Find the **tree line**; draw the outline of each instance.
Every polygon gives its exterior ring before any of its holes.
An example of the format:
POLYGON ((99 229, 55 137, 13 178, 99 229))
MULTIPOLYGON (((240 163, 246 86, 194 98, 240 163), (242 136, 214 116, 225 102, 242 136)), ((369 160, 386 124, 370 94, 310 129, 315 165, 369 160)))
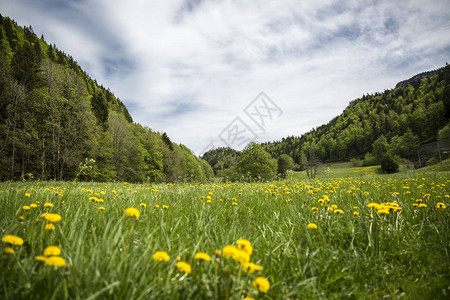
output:
POLYGON ((36 35, 31 26, 19 27, 15 21, 0 15, 0 180, 38 179, 43 180, 71 180, 76 179, 102 181, 118 180, 136 182, 206 181, 213 176, 213 171, 207 162, 196 157, 187 147, 172 142, 165 133, 156 132, 147 127, 134 123, 131 116, 123 103, 108 89, 99 84, 84 71, 73 58, 36 35))

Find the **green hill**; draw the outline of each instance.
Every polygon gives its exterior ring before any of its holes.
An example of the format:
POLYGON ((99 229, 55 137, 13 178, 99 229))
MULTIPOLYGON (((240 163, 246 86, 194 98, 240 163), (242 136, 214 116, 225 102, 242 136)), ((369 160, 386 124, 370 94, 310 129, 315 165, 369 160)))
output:
POLYGON ((203 181, 212 176, 212 171, 208 164, 197 157, 185 146, 172 143, 165 133, 161 134, 134 122, 125 105, 108 89, 99 84, 93 79, 77 64, 76 60, 34 33, 32 27, 19 27, 12 19, 0 16, 0 180, 39 179, 72 180, 76 178, 100 181, 118 180, 137 182, 150 181, 154 182, 167 181, 203 181))
MULTIPOLYGON (((408 160, 414 163, 418 160, 417 149, 419 145, 437 140, 438 132, 448 124, 450 116, 450 66, 446 66, 438 70, 422 73, 408 80, 400 82, 396 88, 371 95, 364 95, 360 98, 351 101, 342 114, 333 118, 330 122, 299 136, 290 136, 278 141, 263 143, 263 148, 275 158, 283 154, 288 154, 294 159, 298 169, 302 169, 312 162, 334 162, 361 159, 364 165, 371 165, 379 163, 381 151, 390 153, 398 159, 408 160)), ((215 169, 225 161, 230 160, 226 151, 220 150, 219 155, 214 154, 217 150, 212 150, 203 156, 215 169), (214 157, 214 162, 209 158, 214 157)))

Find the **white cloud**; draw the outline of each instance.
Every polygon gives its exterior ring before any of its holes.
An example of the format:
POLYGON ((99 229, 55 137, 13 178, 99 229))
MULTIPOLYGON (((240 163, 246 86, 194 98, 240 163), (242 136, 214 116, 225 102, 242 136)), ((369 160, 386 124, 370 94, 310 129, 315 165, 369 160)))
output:
POLYGON ((433 1, 425 5, 420 1, 339 1, 298 1, 294 0, 254 1, 231 1, 170 0, 157 2, 140 0, 120 1, 94 0, 78 1, 56 6, 50 0, 41 5, 29 0, 22 0, 0 5, 3 14, 9 15, 23 25, 31 22, 37 33, 44 33, 47 39, 75 58, 93 77, 108 87, 129 106, 135 121, 160 131, 166 131, 172 140, 186 145, 198 153, 211 141, 220 146, 218 135, 237 115, 246 120, 243 110, 261 91, 265 91, 283 110, 283 115, 258 134, 261 140, 277 140, 288 135, 299 135, 330 120, 344 109, 350 101, 365 94, 392 88, 396 83, 417 73, 442 66, 448 58, 450 46, 450 6, 447 1, 433 1))

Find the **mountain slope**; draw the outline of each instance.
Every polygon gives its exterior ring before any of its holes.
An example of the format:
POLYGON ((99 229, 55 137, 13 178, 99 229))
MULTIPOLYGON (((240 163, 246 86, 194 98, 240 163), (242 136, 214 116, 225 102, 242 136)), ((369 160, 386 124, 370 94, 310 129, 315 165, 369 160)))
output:
POLYGON ((150 129, 134 123, 125 105, 108 89, 99 84, 87 75, 73 58, 34 34, 32 27, 19 27, 12 19, 0 16, 0 180, 35 179, 72 180, 76 178, 101 181, 120 180, 137 182, 148 181, 204 181, 213 174, 208 164, 198 158, 185 146, 172 143, 167 135, 154 132, 150 129))
MULTIPOLYGON (((263 147, 275 158, 283 154, 289 154, 301 168, 308 160, 315 159, 325 162, 342 161, 354 158, 362 158, 369 153, 373 153, 373 145, 382 136, 386 139, 388 146, 395 155, 412 160, 418 156, 414 149, 417 145, 427 142, 436 140, 438 131, 448 123, 450 115, 450 65, 436 71, 426 72, 413 77, 412 79, 400 82, 396 88, 371 95, 367 95, 352 101, 342 113, 327 123, 299 136, 290 136, 278 141, 264 143, 263 147)), ((228 157, 218 157, 212 153, 207 152, 203 157, 210 162, 209 157, 215 157, 215 164, 219 161, 226 161, 228 157)))

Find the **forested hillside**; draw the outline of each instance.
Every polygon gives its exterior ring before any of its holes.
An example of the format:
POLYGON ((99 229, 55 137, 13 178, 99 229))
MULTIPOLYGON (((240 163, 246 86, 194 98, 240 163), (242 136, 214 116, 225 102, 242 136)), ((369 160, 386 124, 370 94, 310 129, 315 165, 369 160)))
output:
POLYGON ((39 179, 71 180, 75 178, 100 181, 120 180, 136 182, 149 181, 155 182, 166 181, 203 181, 212 176, 212 170, 206 162, 198 158, 185 146, 173 143, 165 133, 161 134, 139 124, 134 123, 124 104, 108 89, 99 84, 80 68, 75 59, 44 40, 44 37, 38 38, 31 27, 19 27, 12 19, 0 16, 0 180, 39 179))
MULTIPOLYGON (((262 144, 265 150, 275 158, 283 154, 289 154, 300 168, 304 168, 308 163, 315 162, 347 161, 351 159, 364 159, 374 162, 380 157, 380 152, 388 152, 397 157, 412 160, 417 159, 416 147, 427 142, 436 141, 439 131, 448 124, 450 115, 450 65, 438 70, 420 74, 417 80, 405 80, 394 89, 371 95, 366 95, 351 102, 341 115, 337 116, 328 123, 300 136, 292 136, 284 138, 280 141, 266 143, 262 144)), ((208 151, 203 157, 215 167, 230 159, 227 151, 221 149, 208 151), (209 160, 214 156, 214 161, 209 160), (212 153, 218 151, 218 155, 212 153)))

